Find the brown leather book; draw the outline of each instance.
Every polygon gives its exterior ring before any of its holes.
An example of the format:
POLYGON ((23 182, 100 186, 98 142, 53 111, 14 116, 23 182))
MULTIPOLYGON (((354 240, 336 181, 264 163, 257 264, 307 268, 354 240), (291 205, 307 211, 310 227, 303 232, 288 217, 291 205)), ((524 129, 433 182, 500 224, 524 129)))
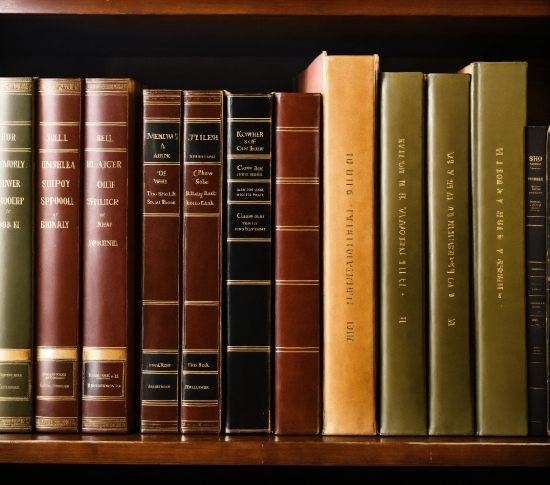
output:
POLYGON ((321 319, 320 266, 320 135, 321 95, 312 93, 274 93, 275 151, 274 155, 275 177, 275 255, 274 320, 275 354, 274 433, 282 435, 318 434, 320 430, 320 341, 321 319))
POLYGON ((182 383, 181 432, 185 434, 194 433, 221 433, 221 360, 222 232, 223 130, 223 91, 184 91, 184 127, 183 146, 184 158, 183 181, 184 188, 183 205, 183 261, 182 284, 183 289, 182 330, 182 383))
POLYGON ((139 263, 134 253, 135 203, 133 199, 136 183, 137 161, 134 146, 135 129, 134 125, 136 85, 131 79, 97 79, 85 80, 85 160, 83 182, 84 189, 83 220, 83 346, 82 432, 123 433, 131 430, 132 424, 133 398, 132 329, 135 324, 136 294, 139 289, 139 263))
POLYGON ((143 209, 142 228, 142 344, 141 367, 141 403, 140 424, 142 433, 160 432, 178 433, 179 357, 180 311, 179 298, 180 253, 181 137, 182 95, 181 90, 143 90, 143 182, 142 205, 143 209))
POLYGON ((39 79, 37 102, 36 225, 36 360, 35 427, 37 431, 52 432, 78 432, 80 428, 80 366, 79 347, 80 325, 81 199, 81 169, 82 79, 39 79))

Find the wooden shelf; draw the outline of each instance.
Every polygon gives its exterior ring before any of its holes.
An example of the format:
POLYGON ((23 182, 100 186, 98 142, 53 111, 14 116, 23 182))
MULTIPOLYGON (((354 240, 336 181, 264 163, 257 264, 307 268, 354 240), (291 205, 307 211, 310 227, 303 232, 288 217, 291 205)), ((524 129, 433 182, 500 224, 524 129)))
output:
POLYGON ((200 465, 299 465, 422 466, 550 466, 550 438, 474 438, 424 437, 420 438, 400 437, 335 437, 217 436, 134 435, 16 435, 0 434, 0 463, 73 464, 161 464, 200 465))

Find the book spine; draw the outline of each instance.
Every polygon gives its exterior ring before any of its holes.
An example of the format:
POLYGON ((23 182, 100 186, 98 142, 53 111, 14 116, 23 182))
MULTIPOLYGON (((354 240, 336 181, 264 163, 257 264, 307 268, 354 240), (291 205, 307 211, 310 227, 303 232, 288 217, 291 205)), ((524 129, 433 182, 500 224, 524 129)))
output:
POLYGON ((132 328, 134 324, 135 291, 133 287, 137 278, 131 273, 136 264, 132 246, 134 241, 132 212, 134 205, 132 190, 135 184, 136 161, 133 148, 134 138, 134 106, 135 84, 129 79, 98 79, 85 80, 85 162, 83 178, 84 195, 83 216, 83 275, 82 432, 123 433, 131 430, 133 402, 132 328))
POLYGON ((143 91, 143 183, 142 204, 143 210, 142 229, 142 329, 140 429, 142 433, 177 433, 179 422, 179 373, 180 295, 179 275, 180 271, 181 142, 182 91, 177 90, 147 90, 143 91))
POLYGON ((524 200, 524 131, 526 123, 526 63, 474 63, 471 67, 472 78, 471 91, 471 153, 473 252, 473 269, 475 328, 476 407, 477 435, 527 435, 526 309, 525 298, 525 246, 524 231, 525 223, 524 200))
POLYGON ((34 82, 32 78, 0 78, 0 179, 0 204, 2 216, 0 220, 0 289, 2 296, 0 300, 0 403, 0 432, 28 432, 32 431, 33 401, 33 238, 33 170, 34 148, 33 144, 34 114, 34 82))
POLYGON ((525 208, 526 214, 525 231, 527 331, 528 434, 535 436, 545 436, 547 432, 547 395, 546 372, 546 301, 547 283, 546 260, 547 216, 547 170, 546 149, 548 126, 527 126, 525 134, 526 155, 525 172, 525 208))
POLYGON ((425 215, 424 82, 422 73, 380 73, 380 168, 381 172, 380 201, 380 375, 380 433, 384 435, 427 435, 427 406, 425 278, 425 215))
POLYGON ((545 315, 546 319, 546 340, 545 344, 546 356, 546 383, 547 397, 546 401, 547 409, 546 419, 548 436, 550 436, 550 328, 549 301, 550 285, 548 280, 548 276, 550 273, 550 253, 548 249, 550 246, 550 225, 548 219, 548 214, 550 214, 550 210, 548 208, 549 199, 548 195, 550 190, 550 125, 547 132, 546 145, 546 200, 547 208, 546 221, 545 219, 547 233, 546 246, 546 278, 546 311, 545 315))
POLYGON ((269 433, 271 429, 271 283, 272 276, 271 231, 271 150, 272 94, 255 94, 245 95, 227 94, 227 184, 226 249, 227 253, 226 276, 226 306, 227 336, 226 359, 226 403, 225 428, 227 433, 269 433))
POLYGON ((473 377, 471 364, 470 259, 469 198, 469 96, 470 74, 428 74, 427 79, 427 200, 429 308, 429 435, 470 435, 474 434, 473 377))
POLYGON ((321 319, 320 264, 320 135, 321 95, 304 93, 276 93, 274 97, 274 137, 275 204, 274 219, 275 232, 274 305, 274 433, 282 435, 294 434, 299 435, 316 434, 320 433, 320 341, 321 319))
POLYGON ((81 245, 81 167, 82 79, 39 79, 37 101, 37 146, 38 160, 36 166, 36 367, 35 426, 37 431, 50 432, 78 432, 80 428, 80 279, 81 245))
POLYGON ((221 351, 222 327, 221 323, 222 309, 222 200, 223 166, 223 91, 200 91, 184 91, 184 157, 183 256, 182 363, 181 432, 185 434, 194 433, 221 433, 221 351))

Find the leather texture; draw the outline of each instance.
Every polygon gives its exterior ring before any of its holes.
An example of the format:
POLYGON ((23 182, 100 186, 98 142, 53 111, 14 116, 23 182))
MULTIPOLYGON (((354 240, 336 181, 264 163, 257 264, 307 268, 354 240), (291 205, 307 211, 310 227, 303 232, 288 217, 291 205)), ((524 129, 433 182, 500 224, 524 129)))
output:
POLYGON ((78 432, 80 428, 80 358, 78 349, 80 344, 80 301, 82 158, 82 79, 38 79, 36 136, 37 140, 36 189, 36 343, 37 350, 36 371, 35 430, 46 432, 78 432))

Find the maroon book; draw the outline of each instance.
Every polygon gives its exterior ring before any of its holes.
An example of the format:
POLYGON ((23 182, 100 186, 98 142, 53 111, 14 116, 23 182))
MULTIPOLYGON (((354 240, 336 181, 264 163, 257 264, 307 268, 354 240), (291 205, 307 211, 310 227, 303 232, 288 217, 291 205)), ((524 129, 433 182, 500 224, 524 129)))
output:
POLYGON ((36 140, 37 146, 36 181, 36 323, 35 430, 46 432, 78 432, 80 428, 80 353, 79 348, 80 326, 81 196, 81 165, 82 79, 38 79, 36 140))
POLYGON ((281 435, 302 434, 318 434, 320 430, 320 348, 321 314, 320 269, 320 133, 321 95, 308 93, 275 93, 274 115, 275 157, 275 258, 274 315, 275 365, 274 432, 281 435))

